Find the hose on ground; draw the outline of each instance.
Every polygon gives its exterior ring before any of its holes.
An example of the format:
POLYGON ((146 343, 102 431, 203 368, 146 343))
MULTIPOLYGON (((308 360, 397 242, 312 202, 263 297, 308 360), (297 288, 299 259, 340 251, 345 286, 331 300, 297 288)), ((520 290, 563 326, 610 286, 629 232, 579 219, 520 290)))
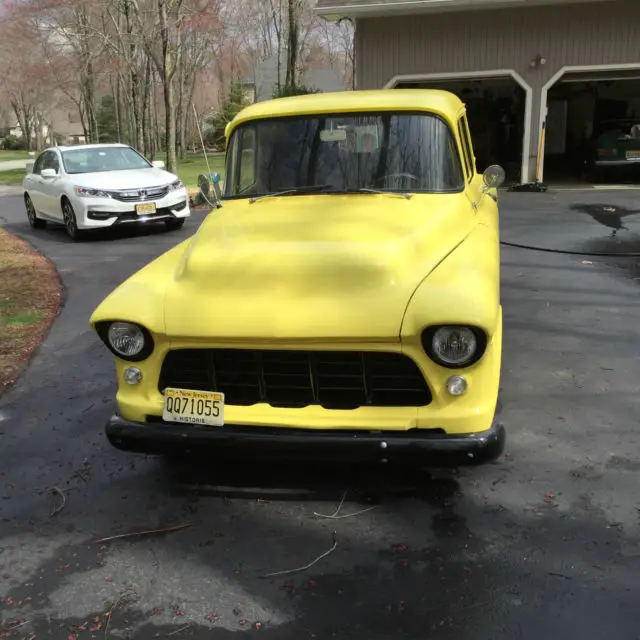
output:
POLYGON ((500 241, 500 245, 516 248, 534 251, 557 254, 591 257, 627 258, 631 258, 640 257, 640 253, 601 253, 585 252, 546 248, 527 245, 504 241, 500 241))

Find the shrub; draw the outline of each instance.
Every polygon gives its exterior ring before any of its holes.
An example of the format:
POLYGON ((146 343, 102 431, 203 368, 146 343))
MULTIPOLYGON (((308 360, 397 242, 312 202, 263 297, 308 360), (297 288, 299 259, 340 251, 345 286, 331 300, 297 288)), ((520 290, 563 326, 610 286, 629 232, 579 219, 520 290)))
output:
POLYGON ((26 150, 26 145, 24 139, 13 135, 8 135, 2 142, 1 149, 9 151, 19 151, 26 150))

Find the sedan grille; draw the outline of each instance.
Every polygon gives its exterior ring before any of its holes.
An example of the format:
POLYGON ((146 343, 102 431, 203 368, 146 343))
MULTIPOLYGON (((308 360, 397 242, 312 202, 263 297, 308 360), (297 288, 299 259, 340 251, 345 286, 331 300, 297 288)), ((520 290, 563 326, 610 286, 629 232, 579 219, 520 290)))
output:
POLYGON ((362 406, 415 407, 428 405, 431 401, 430 391, 416 363, 406 355, 394 353, 342 351, 338 352, 323 351, 206 349, 183 349, 169 352, 164 359, 159 382, 159 391, 171 387, 195 390, 207 390, 224 392, 226 404, 246 406, 263 403, 276 407, 297 408, 318 404, 327 409, 354 409, 362 406))
POLYGON ((169 188, 168 186, 164 186, 160 187, 154 187, 143 189, 136 189, 116 191, 110 192, 113 199, 124 202, 141 202, 151 200, 156 200, 162 198, 167 195, 169 188))

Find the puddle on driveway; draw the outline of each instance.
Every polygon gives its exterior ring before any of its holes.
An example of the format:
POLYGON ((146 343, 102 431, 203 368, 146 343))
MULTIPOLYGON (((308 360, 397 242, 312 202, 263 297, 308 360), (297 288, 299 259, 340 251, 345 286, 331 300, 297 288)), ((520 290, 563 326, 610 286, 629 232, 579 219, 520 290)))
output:
POLYGON ((608 204, 585 204, 577 203, 570 206, 572 210, 587 214, 600 224, 611 229, 612 229, 611 238, 615 237, 618 231, 622 229, 628 230, 624 223, 624 219, 629 216, 640 214, 640 209, 629 209, 623 206, 608 204))
POLYGON ((614 268, 618 274, 622 275, 627 279, 640 284, 640 234, 631 231, 627 225, 629 217, 640 214, 640 208, 630 208, 615 204, 595 204, 577 203, 570 206, 571 210, 587 214, 604 227, 611 229, 611 233, 603 237, 591 239, 580 246, 580 250, 594 254, 638 254, 638 257, 617 257, 613 256, 599 257, 595 255, 591 259, 595 262, 614 268))

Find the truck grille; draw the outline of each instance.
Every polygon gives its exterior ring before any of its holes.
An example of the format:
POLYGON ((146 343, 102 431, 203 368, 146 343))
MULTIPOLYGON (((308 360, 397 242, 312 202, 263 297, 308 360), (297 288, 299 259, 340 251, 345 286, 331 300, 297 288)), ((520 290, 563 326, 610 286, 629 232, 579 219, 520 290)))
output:
POLYGON ((405 355, 394 353, 339 351, 341 352, 285 350, 185 349, 168 352, 163 363, 159 383, 161 393, 167 387, 224 392, 226 404, 246 406, 263 403, 276 407, 298 408, 310 405, 319 405, 327 409, 353 409, 363 406, 416 407, 428 405, 431 401, 430 391, 416 363, 405 355))
POLYGON ((124 202, 141 202, 160 199, 167 195, 169 188, 168 186, 163 186, 159 187, 155 187, 117 191, 110 192, 113 199, 124 202))

